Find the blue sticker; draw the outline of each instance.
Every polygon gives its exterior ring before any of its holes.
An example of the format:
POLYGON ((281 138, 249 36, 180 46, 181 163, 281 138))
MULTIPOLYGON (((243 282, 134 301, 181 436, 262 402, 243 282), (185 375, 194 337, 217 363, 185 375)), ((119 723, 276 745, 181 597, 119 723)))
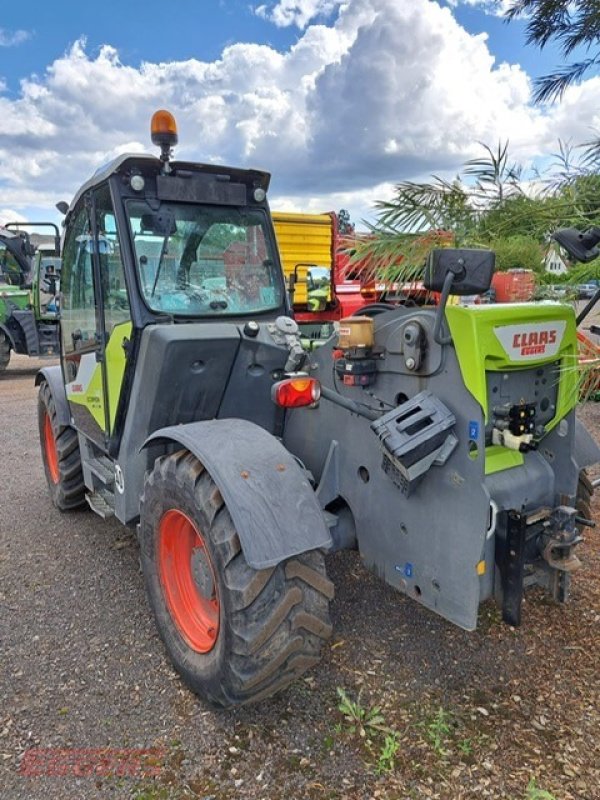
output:
POLYGON ((413 564, 409 562, 408 561, 405 565, 404 570, 405 577, 410 578, 413 576, 413 564))
POLYGON ((477 440, 479 437, 479 423, 476 421, 469 421, 469 440, 477 440))

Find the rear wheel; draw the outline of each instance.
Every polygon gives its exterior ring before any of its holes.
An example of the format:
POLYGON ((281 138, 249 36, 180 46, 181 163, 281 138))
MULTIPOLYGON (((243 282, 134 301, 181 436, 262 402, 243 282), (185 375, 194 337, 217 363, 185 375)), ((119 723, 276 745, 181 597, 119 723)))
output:
POLYGON ((54 505, 62 511, 74 509, 85 504, 85 488, 81 465, 81 459, 77 434, 71 427, 58 425, 55 402, 47 381, 43 381, 40 387, 38 398, 38 421, 43 464, 49 489, 54 505))
POLYGON ((140 536, 142 563, 149 599, 170 658, 188 685, 214 705, 231 706, 253 702, 282 690, 320 659, 323 644, 330 637, 329 602, 333 595, 333 586, 326 576, 322 552, 311 550, 268 569, 256 570, 247 564, 232 519, 214 482, 201 463, 190 452, 185 450, 158 459, 145 485, 141 507, 140 536))
POLYGON ((10 341, 4 332, 0 330, 0 373, 4 371, 7 367, 9 363, 11 355, 11 346, 10 341))

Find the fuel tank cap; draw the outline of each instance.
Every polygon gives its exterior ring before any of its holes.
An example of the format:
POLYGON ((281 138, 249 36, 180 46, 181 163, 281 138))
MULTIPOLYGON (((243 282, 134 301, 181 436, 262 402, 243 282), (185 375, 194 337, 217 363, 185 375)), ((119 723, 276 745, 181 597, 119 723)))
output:
POLYGON ((247 336, 253 338, 257 336, 259 332, 260 328, 258 322, 254 321, 248 321, 244 326, 243 332, 247 336))

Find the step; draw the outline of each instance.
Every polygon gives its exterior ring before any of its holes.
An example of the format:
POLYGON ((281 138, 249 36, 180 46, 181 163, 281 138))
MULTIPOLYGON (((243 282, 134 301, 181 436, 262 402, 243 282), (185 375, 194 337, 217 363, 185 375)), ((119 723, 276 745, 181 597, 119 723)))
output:
POLYGON ((90 493, 86 493, 86 500, 93 511, 104 519, 108 519, 114 515, 114 496, 111 492, 105 491, 97 491, 90 493))
POLYGON ((91 458, 87 460, 86 465, 92 474, 96 476, 104 486, 111 490, 114 485, 115 478, 114 473, 114 466, 110 459, 100 456, 101 457, 91 458))

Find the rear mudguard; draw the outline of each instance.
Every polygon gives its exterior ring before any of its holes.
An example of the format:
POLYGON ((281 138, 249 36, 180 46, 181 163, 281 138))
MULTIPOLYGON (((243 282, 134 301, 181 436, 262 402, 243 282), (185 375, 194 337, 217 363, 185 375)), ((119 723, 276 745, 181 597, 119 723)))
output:
POLYGON ((600 462, 600 448, 585 426, 577 417, 575 421, 574 450, 573 458, 579 470, 600 462))
POLYGON ((71 425, 71 417, 65 389, 61 367, 59 366, 50 366, 42 369, 36 374, 35 385, 38 386, 45 381, 47 382, 51 391, 54 400, 57 416, 57 420, 59 425, 66 427, 71 425))
POLYGON ((143 446, 160 441, 171 441, 179 444, 195 455, 208 471, 220 491, 237 531, 246 560, 253 569, 262 569, 273 566, 288 558, 310 550, 331 547, 331 538, 316 496, 305 474, 294 458, 273 435, 253 423, 238 419, 224 419, 198 422, 160 429, 150 436, 143 446))

